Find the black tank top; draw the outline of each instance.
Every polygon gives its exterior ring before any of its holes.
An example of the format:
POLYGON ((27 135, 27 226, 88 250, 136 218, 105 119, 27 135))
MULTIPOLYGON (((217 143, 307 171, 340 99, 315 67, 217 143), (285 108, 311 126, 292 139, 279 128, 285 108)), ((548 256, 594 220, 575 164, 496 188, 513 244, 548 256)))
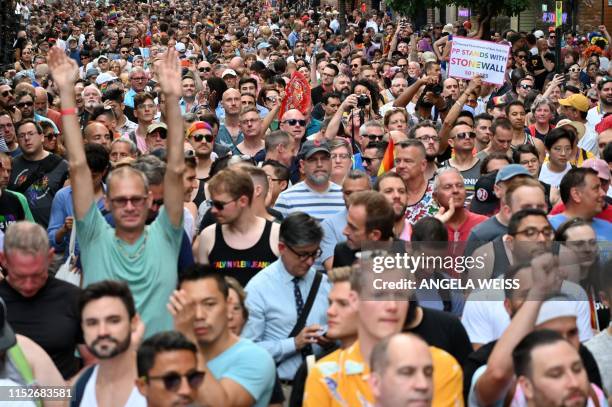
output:
POLYGON ((198 188, 197 193, 193 200, 193 201, 198 208, 199 208, 206 198, 205 195, 205 185, 210 178, 211 177, 205 177, 207 178, 198 179, 198 188))
POLYGON ((266 224, 263 232, 257 243, 253 246, 244 250, 240 250, 229 247, 226 243, 223 236, 221 225, 216 224, 215 231, 215 243, 209 255, 209 262, 215 269, 219 271, 225 276, 230 276, 236 278, 244 288, 249 280, 262 269, 268 266, 278 259, 270 247, 270 235, 273 222, 266 220, 266 224))

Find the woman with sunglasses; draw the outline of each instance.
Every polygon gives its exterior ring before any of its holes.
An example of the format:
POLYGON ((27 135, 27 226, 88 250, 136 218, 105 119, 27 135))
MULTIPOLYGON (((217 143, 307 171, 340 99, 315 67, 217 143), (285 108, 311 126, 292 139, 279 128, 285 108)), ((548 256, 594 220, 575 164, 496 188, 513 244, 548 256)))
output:
POLYGON ((566 80, 565 85, 573 86, 577 88, 581 91, 584 89, 584 85, 580 79, 581 77, 581 70, 579 64, 572 64, 568 69, 566 73, 566 80))
MULTIPOLYGON (((277 109, 280 105, 282 101, 280 94, 276 88, 267 84, 259 93, 257 100, 257 104, 266 108, 270 111, 277 109)), ((274 118, 268 128, 272 131, 278 130, 279 126, 278 118, 274 118)))

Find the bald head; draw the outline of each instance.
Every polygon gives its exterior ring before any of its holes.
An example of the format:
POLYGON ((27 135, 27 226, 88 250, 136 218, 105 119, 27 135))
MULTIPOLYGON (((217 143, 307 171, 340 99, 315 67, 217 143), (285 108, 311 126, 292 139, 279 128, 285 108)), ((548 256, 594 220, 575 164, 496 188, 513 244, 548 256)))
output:
POLYGON ((241 108, 241 97, 240 93, 237 89, 233 88, 229 88, 223 93, 221 102, 227 116, 231 116, 235 117, 239 115, 241 108))
POLYGON ((230 60, 229 65, 229 67, 232 69, 236 70, 244 67, 244 60, 240 57, 234 57, 230 60))
POLYGON ((90 143, 95 144, 99 144, 103 146, 109 151, 112 140, 112 136, 110 132, 106 126, 102 123, 95 121, 89 123, 84 130, 84 139, 86 144, 90 143))
POLYGON ((43 116, 47 116, 48 106, 48 95, 45 89, 41 87, 37 87, 35 90, 35 96, 34 105, 36 113, 43 116))

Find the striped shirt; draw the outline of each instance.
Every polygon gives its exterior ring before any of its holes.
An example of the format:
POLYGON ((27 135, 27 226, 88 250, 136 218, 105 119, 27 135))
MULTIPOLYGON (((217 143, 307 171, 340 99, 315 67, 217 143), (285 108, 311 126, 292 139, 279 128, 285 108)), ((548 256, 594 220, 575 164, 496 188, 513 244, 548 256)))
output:
POLYGON ((304 212, 318 220, 322 220, 330 217, 345 208, 345 204, 342 193, 342 188, 338 185, 331 182, 327 190, 322 193, 312 190, 306 183, 302 181, 284 191, 278 196, 274 209, 279 211, 285 217, 294 212, 304 212))

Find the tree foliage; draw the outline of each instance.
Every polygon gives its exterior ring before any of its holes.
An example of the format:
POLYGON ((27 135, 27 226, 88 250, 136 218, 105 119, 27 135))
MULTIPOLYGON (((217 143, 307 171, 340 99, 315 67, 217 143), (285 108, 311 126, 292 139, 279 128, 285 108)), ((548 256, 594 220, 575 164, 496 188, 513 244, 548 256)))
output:
POLYGON ((479 15, 482 19, 486 16, 493 17, 499 15, 505 15, 509 16, 516 15, 526 9, 529 4, 529 0, 385 0, 386 4, 401 15, 408 16, 414 16, 418 10, 426 8, 439 8, 443 9, 449 5, 454 5, 459 7, 470 8, 473 15, 479 15))

